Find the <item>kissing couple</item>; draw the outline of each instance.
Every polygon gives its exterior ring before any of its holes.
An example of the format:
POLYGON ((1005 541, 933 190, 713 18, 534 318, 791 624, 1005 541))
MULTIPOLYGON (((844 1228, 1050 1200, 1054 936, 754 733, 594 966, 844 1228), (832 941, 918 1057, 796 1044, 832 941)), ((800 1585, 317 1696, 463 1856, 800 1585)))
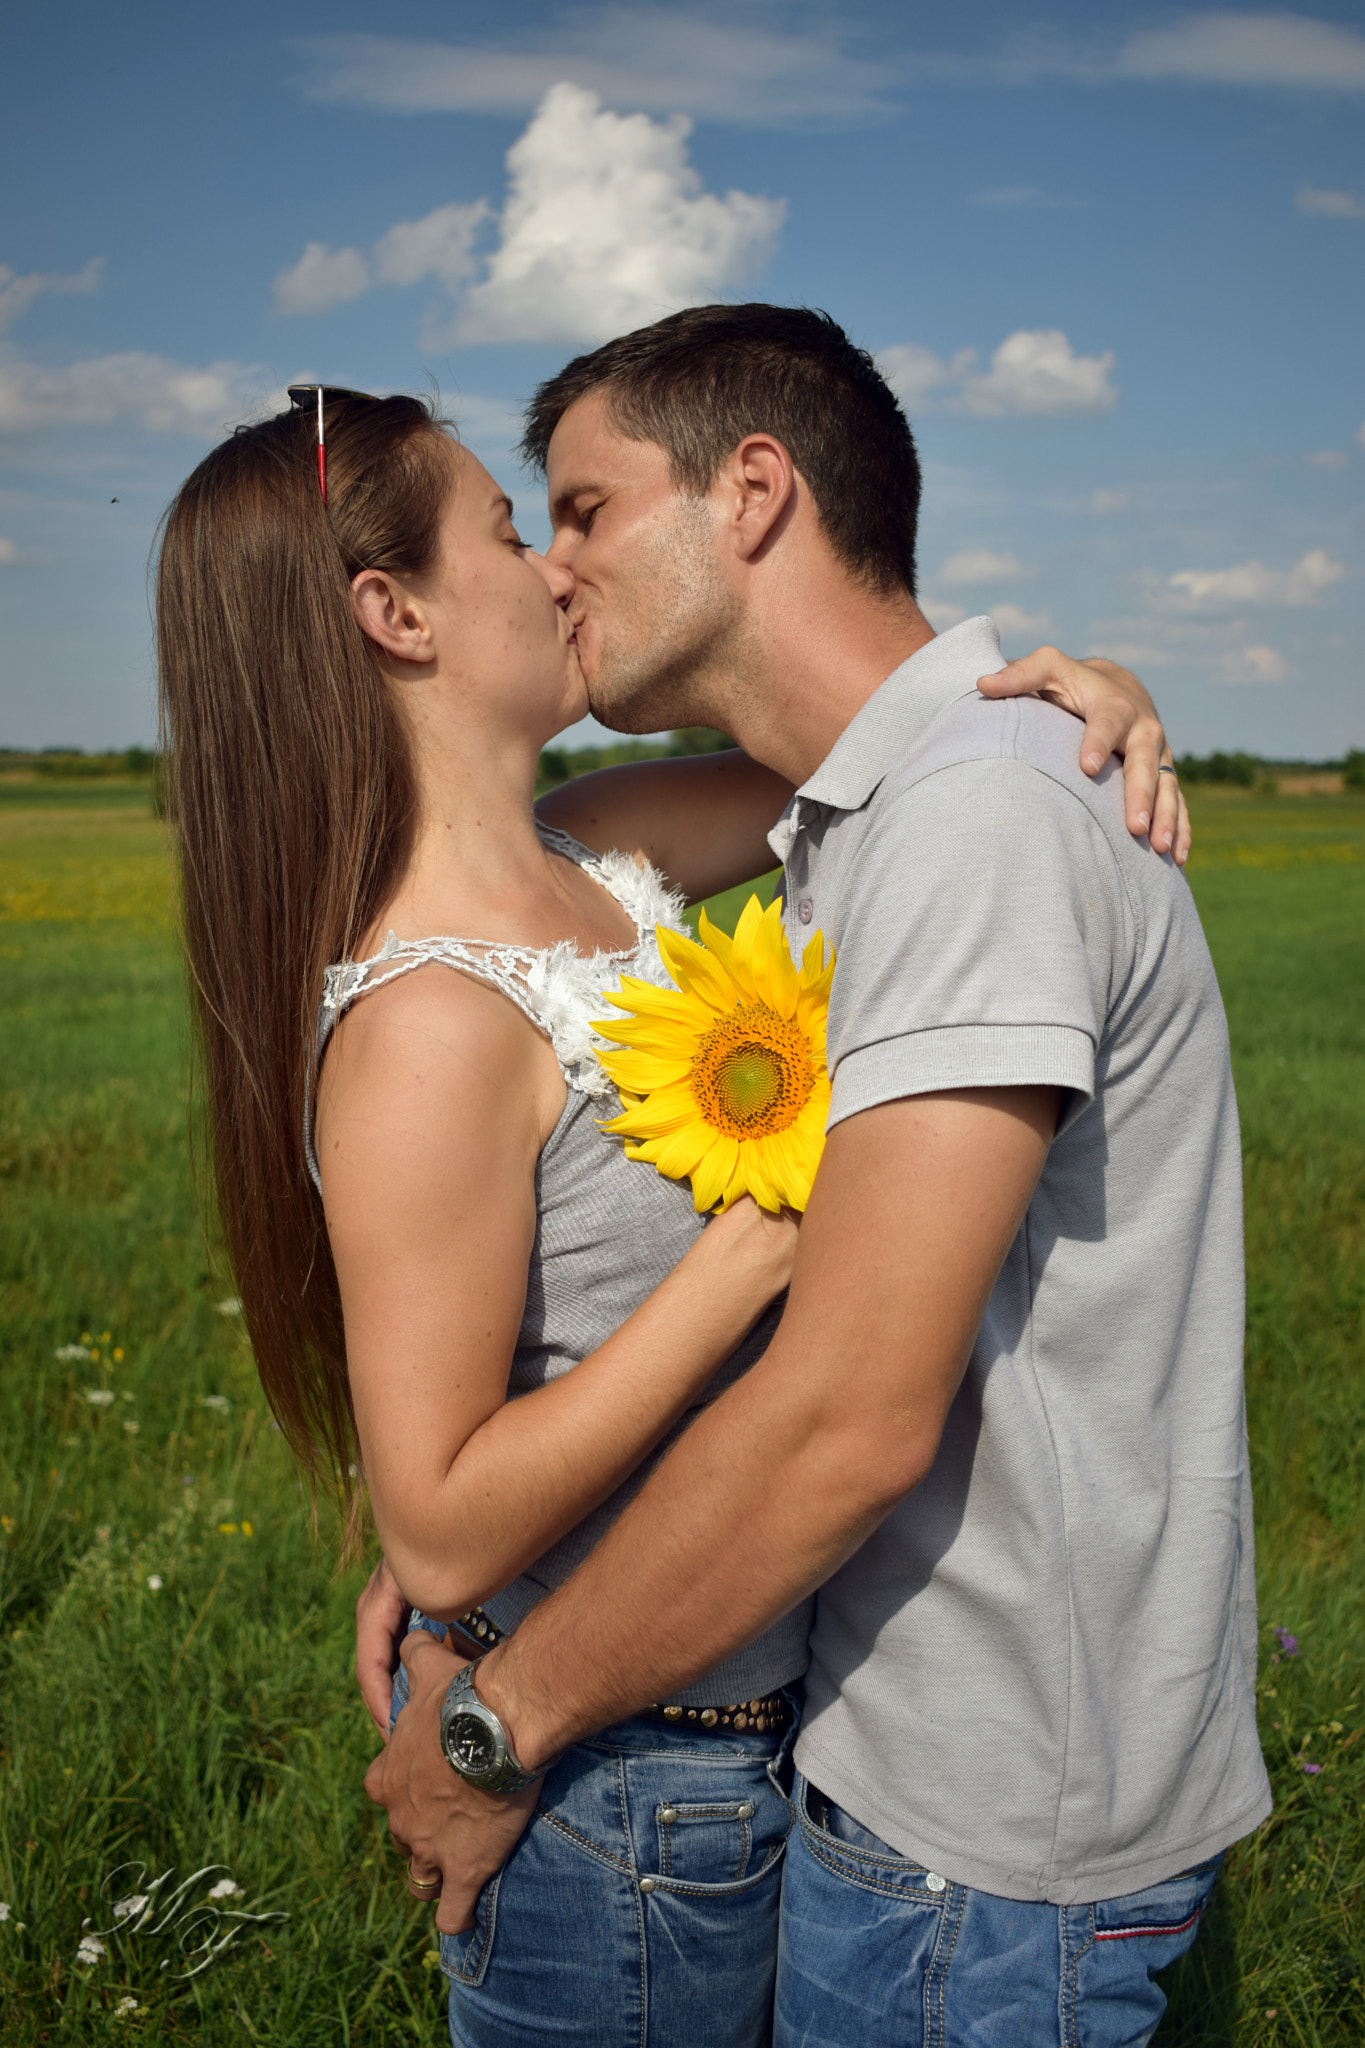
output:
POLYGON ((311 1475, 336 1478, 358 1544, 368 1501, 384 1555, 358 1606, 358 1677, 385 1744, 366 1781, 437 1920, 454 2044, 584 2043, 584 2048, 949 2048, 1148 2042, 1165 2004, 1155 1976, 1192 1942, 1224 1852, 1270 1809, 1253 1708, 1256 1632, 1243 1400, 1240 1159, 1224 1014, 1183 867, 1189 832, 1163 731, 1136 678, 1047 649, 1007 666, 986 617, 936 635, 914 599, 919 470, 911 429, 872 360, 822 313, 762 305, 690 308, 571 362, 531 403, 523 452, 547 474, 554 539, 543 558, 522 543, 501 487, 421 401, 300 386, 291 411, 235 432, 184 483, 167 517, 157 579, 161 692, 221 1213, 266 1397, 311 1475), (619 732, 719 726, 737 751, 609 768, 533 800, 540 750, 588 711, 619 732), (781 861, 781 907, 697 948, 681 936, 683 907, 762 875, 781 861), (782 1140, 800 1114, 825 1138, 802 1217, 782 1140), (666 1117, 654 1144, 638 1140, 646 1026, 666 1117), (788 1041, 827 989, 823 1048, 788 1041), (780 1019, 760 993, 802 988, 780 1019))

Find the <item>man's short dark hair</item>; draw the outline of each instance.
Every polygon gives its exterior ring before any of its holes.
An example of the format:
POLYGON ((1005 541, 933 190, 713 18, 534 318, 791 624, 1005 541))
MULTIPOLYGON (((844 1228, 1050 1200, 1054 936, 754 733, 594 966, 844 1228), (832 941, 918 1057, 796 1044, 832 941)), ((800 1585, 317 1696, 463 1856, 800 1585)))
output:
POLYGON ((595 389, 606 389, 612 423, 628 438, 652 441, 666 450, 674 483, 699 496, 708 491, 726 457, 750 433, 770 433, 785 446, 809 490, 834 554, 876 592, 915 591, 914 551, 921 480, 915 444, 903 412, 868 352, 855 346, 837 323, 821 310, 758 304, 708 305, 685 309, 579 357, 539 386, 528 410, 521 454, 543 473, 553 432, 569 406, 595 389))

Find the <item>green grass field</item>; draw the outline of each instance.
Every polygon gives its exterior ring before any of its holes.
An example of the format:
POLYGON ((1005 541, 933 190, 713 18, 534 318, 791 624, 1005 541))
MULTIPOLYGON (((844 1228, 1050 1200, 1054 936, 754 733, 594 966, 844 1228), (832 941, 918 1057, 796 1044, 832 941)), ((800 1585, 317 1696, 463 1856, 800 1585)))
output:
MULTIPOLYGON (((0 2041, 334 2044, 443 2041, 442 1980, 432 1967, 429 1911, 406 1899, 399 1864, 359 1786, 373 1741, 348 1676, 356 1572, 336 1573, 327 1527, 316 1547, 296 1478, 257 1389, 230 1281, 200 1233, 187 1131, 186 1034, 162 830, 139 788, 0 788, 0 1902, 0 2041), (83 1927, 109 1928, 115 1897, 150 1896, 89 1964, 76 1960, 83 1927), (174 1887, 209 1867, 196 1884, 160 1913, 174 1887), (227 1879, 241 1895, 205 1897, 227 1879)), ((1230 1012, 1247 1153, 1250 1423, 1259 1516, 1263 1735, 1277 1794, 1276 1815, 1231 1857, 1200 1943, 1176 1973, 1162 2043, 1356 2047, 1365 2037, 1365 1959, 1359 1922, 1365 1869, 1365 1373, 1362 1369, 1365 1178, 1365 803, 1345 796, 1270 800, 1207 791, 1197 798, 1198 849, 1191 872, 1230 1012)))

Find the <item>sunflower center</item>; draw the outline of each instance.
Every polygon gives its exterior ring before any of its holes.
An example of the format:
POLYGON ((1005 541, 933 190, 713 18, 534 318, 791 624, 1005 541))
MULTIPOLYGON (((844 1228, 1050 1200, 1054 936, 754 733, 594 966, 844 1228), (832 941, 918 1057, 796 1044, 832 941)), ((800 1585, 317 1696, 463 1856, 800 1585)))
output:
POLYGON ((701 1040, 689 1079, 703 1118, 722 1133, 742 1140, 774 1135, 790 1127, 810 1097, 816 1079, 807 1041, 799 1028, 762 1003, 742 1006, 712 1026, 701 1040))

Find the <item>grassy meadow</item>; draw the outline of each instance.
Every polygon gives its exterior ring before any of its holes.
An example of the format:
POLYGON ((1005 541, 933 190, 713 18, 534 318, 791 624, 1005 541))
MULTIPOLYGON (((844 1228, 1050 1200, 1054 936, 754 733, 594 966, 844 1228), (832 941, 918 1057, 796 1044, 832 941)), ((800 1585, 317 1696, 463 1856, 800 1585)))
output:
MULTIPOLYGON (((350 1681, 351 1606, 362 1574, 336 1571, 328 1526, 314 1544, 305 1501, 258 1391, 230 1280, 200 1232, 190 1145, 182 980, 173 942, 163 827, 152 817, 144 782, 78 787, 0 782, 0 1903, 0 2042, 362 2044, 441 2042, 445 2022, 427 1911, 403 1893, 401 1867, 359 1785, 374 1742, 350 1681), (113 1901, 142 1898, 114 1930, 113 1901), (77 1959, 83 1932, 104 1943, 77 1959)), ((1262 1731, 1278 1799, 1274 1817, 1231 1856, 1199 1945, 1172 1976, 1163 2044, 1356 2048, 1365 2037, 1365 1521, 1364 1214, 1365 1210, 1365 800, 1347 794, 1273 798, 1213 789, 1195 793, 1198 847, 1191 871, 1230 1013, 1246 1148, 1250 1308, 1248 1386, 1259 1521, 1262 1731)))

